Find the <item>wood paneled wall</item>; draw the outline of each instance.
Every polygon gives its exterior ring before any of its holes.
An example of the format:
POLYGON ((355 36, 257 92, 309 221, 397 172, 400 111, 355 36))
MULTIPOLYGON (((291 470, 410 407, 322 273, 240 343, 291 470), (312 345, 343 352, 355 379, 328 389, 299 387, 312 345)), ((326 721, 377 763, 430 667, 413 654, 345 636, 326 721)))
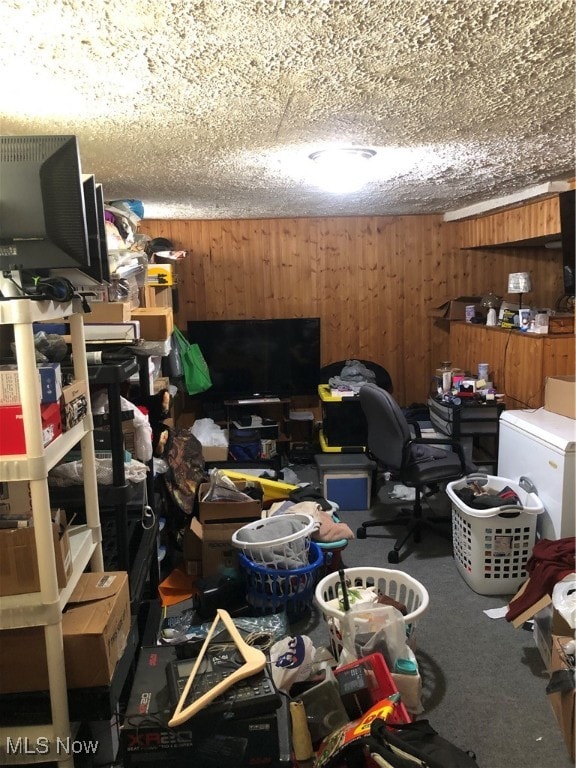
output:
POLYGON ((429 310, 448 296, 480 295, 491 290, 506 298, 508 272, 531 271, 534 290, 524 300, 536 306, 553 306, 562 292, 561 252, 541 249, 532 250, 472 251, 461 250, 463 222, 443 222, 441 216, 408 216, 404 217, 371 217, 201 221, 197 220, 143 220, 139 231, 152 237, 167 237, 176 248, 189 251, 187 258, 178 264, 179 308, 175 318, 178 326, 185 331, 187 319, 262 318, 320 316, 322 327, 322 364, 349 358, 370 359, 384 366, 390 373, 400 405, 425 401, 436 366, 449 355, 449 323, 430 319, 429 310))
POLYGON ((554 196, 521 205, 510 209, 465 220, 459 225, 461 247, 489 246, 502 243, 512 242, 545 236, 556 235, 560 236, 561 230, 559 196, 554 196))

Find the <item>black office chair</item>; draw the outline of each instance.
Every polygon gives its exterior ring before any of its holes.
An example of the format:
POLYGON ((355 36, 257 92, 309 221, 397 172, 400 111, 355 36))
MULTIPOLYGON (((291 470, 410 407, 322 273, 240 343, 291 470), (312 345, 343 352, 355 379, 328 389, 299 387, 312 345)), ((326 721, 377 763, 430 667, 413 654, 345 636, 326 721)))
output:
POLYGON ((397 524, 407 525, 407 531, 398 538, 388 556, 389 563, 398 563, 400 550, 411 537, 416 544, 421 540, 422 529, 426 527, 436 530, 436 523, 447 522, 447 518, 426 519, 423 515, 421 500, 425 486, 434 486, 439 483, 453 481, 473 470, 467 466, 462 447, 456 439, 447 437, 422 438, 418 424, 412 425, 413 432, 400 407, 388 392, 374 384, 366 384, 360 389, 359 398, 368 426, 367 450, 381 470, 389 472, 406 486, 415 488, 416 495, 412 510, 403 510, 401 515, 391 520, 372 520, 363 522, 357 530, 357 539, 365 539, 369 527, 397 524), (440 445, 452 446, 454 452, 438 447, 440 445))

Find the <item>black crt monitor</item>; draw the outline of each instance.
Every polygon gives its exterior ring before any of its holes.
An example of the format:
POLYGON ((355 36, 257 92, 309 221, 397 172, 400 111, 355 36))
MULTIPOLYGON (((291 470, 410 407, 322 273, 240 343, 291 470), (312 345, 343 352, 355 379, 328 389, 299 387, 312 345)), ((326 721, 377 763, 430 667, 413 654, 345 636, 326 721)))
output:
POLYGON ((81 166, 77 137, 69 135, 47 136, 0 136, 0 270, 37 272, 61 268, 82 268, 90 266, 90 255, 88 243, 81 166))

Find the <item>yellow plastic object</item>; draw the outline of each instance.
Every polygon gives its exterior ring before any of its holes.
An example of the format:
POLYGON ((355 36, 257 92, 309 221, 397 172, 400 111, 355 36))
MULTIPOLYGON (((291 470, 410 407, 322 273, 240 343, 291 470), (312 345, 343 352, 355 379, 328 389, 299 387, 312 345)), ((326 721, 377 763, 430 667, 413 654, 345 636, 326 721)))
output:
POLYGON ((174 283, 172 264, 152 264, 147 266, 147 284, 151 286, 172 286, 174 283))
POLYGON ((222 469, 222 473, 233 480, 258 481, 262 486, 264 493, 264 502, 286 498, 290 492, 296 490, 299 486, 256 476, 252 474, 239 472, 234 470, 222 469))

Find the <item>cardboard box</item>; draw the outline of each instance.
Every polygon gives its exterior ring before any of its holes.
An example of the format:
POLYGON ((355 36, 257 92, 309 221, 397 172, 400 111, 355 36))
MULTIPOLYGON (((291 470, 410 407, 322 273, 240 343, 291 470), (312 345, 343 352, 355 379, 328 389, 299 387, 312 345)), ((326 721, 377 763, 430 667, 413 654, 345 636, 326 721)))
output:
POLYGON ((559 725, 571 759, 573 762, 576 756, 575 743, 575 703, 576 699, 574 685, 573 660, 571 665, 567 663, 565 649, 566 645, 573 640, 573 633, 567 636, 553 635, 551 650, 551 681, 553 681, 554 672, 564 669, 572 669, 572 679, 571 686, 548 694, 549 701, 559 725))
POLYGON ((132 308, 129 302, 93 302, 90 304, 91 312, 85 316, 85 323, 124 323, 130 321, 132 308))
MULTIPOLYGON (((60 363, 48 363, 37 366, 41 395, 41 402, 45 404, 57 402, 62 393, 62 377, 60 363)), ((21 398, 18 367, 14 364, 0 365, 0 405, 14 405, 21 404, 21 398)))
POLYGON ((139 289, 139 298, 140 306, 147 307, 173 307, 173 297, 172 295, 173 287, 169 286, 150 285, 148 284, 139 289))
POLYGON ((570 627, 567 622, 553 606, 552 607, 551 598, 549 604, 542 608, 533 616, 534 622, 533 628, 534 640, 547 670, 551 670, 552 644, 554 635, 567 635, 571 633, 570 627))
MULTIPOLYGON (((15 595, 40 591, 40 582, 37 559, 37 552, 34 527, 0 529, 0 596, 15 595)), ((52 524, 53 538, 58 584, 60 590, 66 586, 72 572, 72 560, 68 530, 65 519, 58 520, 52 524)))
POLYGON ((57 403, 62 395, 62 376, 60 363, 47 363, 38 366, 40 376, 41 394, 41 404, 48 404, 57 403))
POLYGON ((480 305, 482 298, 478 296, 463 296, 454 298, 445 298, 431 309, 430 316, 434 318, 452 321, 462 321, 466 319, 466 313, 465 309, 467 305, 480 305))
MULTIPOLYGON (((0 455, 18 455, 27 453, 24 430, 22 405, 0 406, 0 455)), ((44 448, 62 433, 62 422, 60 404, 58 402, 40 405, 43 440, 44 448)))
MULTIPOLYGON (((129 596, 128 578, 125 572, 83 573, 62 616, 65 670, 68 688, 88 688, 106 686, 110 683, 117 663, 125 650, 130 630, 131 618, 129 596)), ((0 635, 0 693, 22 692, 49 689, 43 627, 34 627, 2 631, 0 635)))
POLYGON ((29 516, 32 514, 32 507, 29 481, 13 481, 9 482, 0 482, 0 516, 5 516, 7 517, 16 515, 29 516))
POLYGON ((227 461, 228 455, 228 446, 208 446, 202 445, 202 455, 205 462, 222 462, 227 461))
POLYGON ((238 570, 238 550, 232 545, 231 541, 233 533, 244 525, 246 521, 201 524, 197 518, 193 518, 190 525, 190 529, 186 532, 184 551, 188 564, 194 562, 193 558, 186 557, 200 542, 201 550, 201 576, 206 577, 212 576, 229 569, 238 570))
MULTIPOLYGON (((183 551, 187 573, 193 575, 212 576, 228 568, 238 569, 237 550, 231 543, 233 533, 245 524, 261 518, 262 511, 260 501, 235 502, 226 501, 212 502, 199 502, 199 518, 193 518, 184 536, 183 551)), ((209 488, 209 483, 200 484, 199 498, 200 500, 209 488)), ((247 485, 243 480, 234 484, 241 490, 247 485)))
POLYGON ((76 380, 62 388, 62 396, 60 400, 62 424, 63 431, 69 430, 76 424, 83 419, 87 412, 88 408, 88 392, 86 380, 76 380))
POLYGON ((23 422, 22 406, 18 404, 16 405, 4 405, 0 406, 0 455, 13 455, 26 454, 26 446, 23 422))
POLYGON ((570 314, 557 314, 549 316, 548 321, 549 329, 549 333, 554 334, 574 334, 575 318, 573 313, 570 314))
POLYGON ((170 383, 169 377, 160 376, 155 378, 153 384, 153 394, 158 394, 161 390, 165 389, 169 389, 170 383))
MULTIPOLYGON (((242 524, 261 518, 262 507, 261 502, 256 500, 242 501, 201 501, 210 488, 209 483, 201 483, 199 491, 199 520, 201 524, 211 523, 235 523, 239 522, 242 524)), ((239 490, 243 491, 246 487, 246 481, 235 481, 234 484, 239 490)))
POLYGON ((21 403, 21 397, 20 392, 18 367, 14 364, 6 364, 0 366, 0 405, 16 405, 21 403))
POLYGON ((43 443, 44 447, 51 443, 55 438, 62 434, 62 421, 61 410, 59 401, 43 405, 40 406, 41 412, 41 418, 43 438, 43 443))
POLYGON ((140 323, 135 319, 121 323, 95 323, 85 322, 84 329, 85 338, 86 342, 101 342, 102 340, 131 342, 141 338, 141 334, 140 323))
POLYGON ((131 319, 140 323, 140 337, 147 341, 164 341, 169 338, 173 331, 173 310, 168 307, 148 307, 144 308, 132 309, 131 319))
POLYGON ((551 376, 546 379, 545 388, 544 408, 549 411, 565 416, 572 419, 576 419, 576 376, 551 376))

